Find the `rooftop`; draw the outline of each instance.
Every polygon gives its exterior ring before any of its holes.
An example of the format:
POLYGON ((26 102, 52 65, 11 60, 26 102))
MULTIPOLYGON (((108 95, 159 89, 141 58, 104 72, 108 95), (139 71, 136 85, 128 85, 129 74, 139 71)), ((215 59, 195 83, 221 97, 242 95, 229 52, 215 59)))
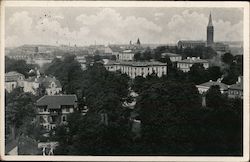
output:
POLYGON ((163 63, 155 61, 146 61, 144 62, 140 61, 142 62, 130 61, 114 61, 110 60, 104 65, 120 65, 135 66, 139 67, 146 66, 166 66, 167 64, 168 63, 163 63))
POLYGON ((196 86, 200 86, 209 87, 217 85, 220 86, 220 89, 225 90, 227 90, 229 86, 226 84, 216 81, 214 81, 210 80, 210 81, 203 83, 199 85, 196 86))
POLYGON ((77 103, 77 99, 76 95, 58 95, 50 96, 46 95, 42 97, 38 100, 37 101, 37 106, 48 106, 49 109, 60 109, 61 107, 61 105, 75 105, 76 101, 77 103))
POLYGON ((208 63, 208 61, 206 60, 200 59, 199 57, 195 58, 197 57, 192 57, 190 58, 189 56, 188 58, 177 62, 184 63, 208 63))
POLYGON ((181 56, 181 55, 173 53, 162 53, 161 55, 172 57, 177 57, 181 56))
POLYGON ((17 76, 21 75, 24 76, 24 75, 15 71, 11 71, 6 73, 5 72, 5 76, 8 76, 6 77, 11 76, 17 76))
POLYGON ((205 41, 201 40, 179 40, 178 43, 180 42, 185 43, 207 43, 205 41))

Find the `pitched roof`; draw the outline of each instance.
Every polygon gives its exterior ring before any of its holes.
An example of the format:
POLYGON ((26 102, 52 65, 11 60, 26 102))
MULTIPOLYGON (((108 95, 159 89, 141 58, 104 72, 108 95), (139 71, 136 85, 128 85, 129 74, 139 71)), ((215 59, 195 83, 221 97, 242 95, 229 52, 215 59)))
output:
POLYGON ((51 83, 54 82, 58 88, 61 88, 62 87, 59 80, 58 81, 55 77, 51 77, 47 76, 49 77, 45 77, 42 82, 42 84, 43 84, 45 88, 50 88, 51 83))
POLYGON ((211 86, 215 86, 216 85, 220 86, 220 89, 225 90, 227 90, 229 86, 225 84, 220 82, 211 81, 203 83, 199 85, 196 86, 201 86, 210 88, 211 86))
POLYGON ((181 55, 173 53, 162 53, 161 55, 167 56, 170 57, 180 57, 181 55))
POLYGON ((229 89, 239 90, 243 90, 243 83, 241 82, 242 83, 237 83, 230 86, 229 89))
POLYGON ((178 43, 199 43, 197 44, 204 43, 205 45, 205 41, 199 40, 179 40, 178 43))
POLYGON ((8 82, 13 81, 17 81, 21 75, 24 79, 25 78, 24 75, 15 71, 10 71, 12 72, 5 73, 5 81, 8 82))
POLYGON ((50 96, 46 95, 42 97, 38 100, 37 101, 37 106, 43 106, 47 105, 50 110, 52 108, 59 109, 61 108, 61 105, 75 105, 76 101, 77 103, 77 99, 76 95, 56 95, 50 96))
POLYGON ((5 72, 5 76, 8 76, 6 77, 11 76, 17 76, 21 75, 24 76, 24 75, 15 71, 11 71, 6 73, 5 72))

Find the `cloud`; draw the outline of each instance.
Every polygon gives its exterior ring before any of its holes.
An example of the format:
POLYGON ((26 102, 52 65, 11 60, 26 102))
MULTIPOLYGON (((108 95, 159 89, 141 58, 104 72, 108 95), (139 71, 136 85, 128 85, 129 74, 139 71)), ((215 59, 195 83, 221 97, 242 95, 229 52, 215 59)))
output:
MULTIPOLYGON (((201 14, 196 12, 191 12, 188 10, 186 10, 179 14, 174 15, 171 19, 167 24, 166 28, 164 30, 168 31, 169 35, 168 39, 174 43, 181 39, 194 40, 206 40, 206 27, 208 23, 208 15, 201 14)), ((238 24, 232 24, 228 21, 220 20, 216 21, 213 19, 215 41, 233 41, 242 40, 243 36, 242 31, 243 24, 241 20, 238 24)))
POLYGON ((64 19, 64 17, 60 15, 57 15, 53 17, 56 19, 64 19))
MULTIPOLYGON (((131 39, 134 43, 139 37, 142 43, 176 43, 179 39, 196 40, 206 40, 206 28, 208 21, 208 16, 197 12, 193 12, 186 10, 178 14, 175 14, 168 19, 163 15, 167 13, 159 12, 153 14, 159 21, 153 21, 148 18, 143 16, 129 15, 125 16, 119 13, 116 9, 108 8, 104 8, 97 12, 92 14, 79 14, 74 20, 66 15, 57 14, 51 18, 45 17, 41 19, 37 19, 30 13, 26 11, 16 12, 6 19, 6 46, 16 46, 24 44, 50 44, 55 45, 57 41, 60 44, 68 44, 68 43, 80 45, 93 44, 96 40, 97 44, 118 43, 128 43, 131 39)), ((213 19, 213 21, 215 32, 215 41, 229 41, 242 40, 243 36, 243 23, 242 21, 232 24, 231 22, 220 19, 213 19)))
POLYGON ((164 16, 164 13, 158 12, 153 14, 155 15, 153 16, 159 17, 164 16))
POLYGON ((126 40, 128 43, 130 39, 134 40, 139 37, 145 40, 154 38, 154 34, 156 34, 162 31, 162 28, 156 24, 143 17, 139 17, 131 16, 123 17, 117 12, 114 9, 106 8, 100 11, 100 12, 93 15, 87 15, 83 14, 77 17, 76 20, 80 22, 81 22, 82 26, 88 29, 89 29, 89 35, 92 39, 91 41, 97 40, 101 38, 101 42, 106 42, 107 44, 107 41, 115 43, 115 42, 119 43, 123 42, 124 43, 125 42, 121 40, 126 40))

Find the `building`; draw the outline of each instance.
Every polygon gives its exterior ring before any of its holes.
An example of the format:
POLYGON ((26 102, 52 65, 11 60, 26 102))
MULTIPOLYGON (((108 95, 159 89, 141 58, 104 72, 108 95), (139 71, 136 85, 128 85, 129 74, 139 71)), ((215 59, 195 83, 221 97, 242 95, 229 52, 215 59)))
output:
POLYGON ((168 57, 169 58, 171 62, 177 62, 182 60, 182 56, 178 54, 170 53, 163 53, 161 54, 162 58, 164 58, 168 57))
POLYGON ((223 95, 224 94, 228 92, 228 88, 229 86, 223 83, 222 84, 220 80, 214 81, 210 80, 210 81, 203 83, 199 85, 196 85, 196 87, 197 87, 200 94, 203 94, 207 92, 211 86, 218 86, 220 87, 220 91, 223 95))
POLYGON ((213 46, 214 40, 214 28, 212 23, 212 19, 211 12, 209 16, 209 21, 207 27, 207 46, 209 47, 213 46))
POLYGON ((178 40, 177 47, 180 48, 184 48, 182 49, 189 48, 194 48, 198 46, 202 46, 205 47, 206 46, 206 42, 205 41, 193 40, 180 40, 179 42, 178 40))
POLYGON ((50 96, 46 95, 37 100, 36 105, 38 111, 37 115, 37 119, 40 125, 48 131, 52 130, 53 129, 58 125, 67 123, 67 117, 69 114, 74 112, 77 107, 77 99, 76 95, 56 95, 50 96))
POLYGON ((37 91, 40 85, 39 81, 37 77, 30 77, 24 80, 23 81, 23 91, 25 92, 29 92, 35 95, 37 94, 37 91))
POLYGON ((237 80, 236 84, 231 85, 228 90, 228 97, 233 98, 239 98, 243 99, 243 76, 239 76, 238 78, 238 82, 237 80))
POLYGON ((133 61, 134 59, 134 57, 135 53, 131 50, 126 50, 122 51, 122 52, 118 54, 118 58, 116 59, 123 61, 133 61))
POLYGON ((163 75, 167 75, 167 63, 155 62, 136 62, 132 61, 130 62, 126 61, 120 62, 109 61, 108 63, 104 64, 105 68, 110 71, 121 71, 121 73, 123 73, 127 74, 130 78, 134 79, 137 76, 141 76, 145 77, 154 73, 159 77, 162 77, 163 75))
POLYGON ((193 64, 197 63, 202 64, 205 69, 207 69, 209 66, 209 62, 205 60, 201 59, 199 58, 201 57, 186 57, 188 58, 177 62, 177 68, 178 68, 184 72, 186 72, 190 71, 190 69, 193 65, 193 64))
POLYGON ((58 80, 53 76, 47 76, 43 77, 30 77, 24 80, 23 81, 23 91, 25 92, 29 92, 37 96, 38 88, 43 87, 45 91, 45 94, 49 95, 53 95, 60 94, 62 90, 62 87, 59 80, 58 80))
POLYGON ((8 90, 6 91, 10 93, 14 89, 18 87, 23 87, 23 81, 25 78, 26 77, 22 74, 15 71, 10 71, 12 72, 5 73, 5 89, 8 90))
POLYGON ((229 45, 221 42, 215 42, 214 44, 213 42, 212 48, 218 53, 222 53, 223 54, 230 51, 229 49, 229 45))

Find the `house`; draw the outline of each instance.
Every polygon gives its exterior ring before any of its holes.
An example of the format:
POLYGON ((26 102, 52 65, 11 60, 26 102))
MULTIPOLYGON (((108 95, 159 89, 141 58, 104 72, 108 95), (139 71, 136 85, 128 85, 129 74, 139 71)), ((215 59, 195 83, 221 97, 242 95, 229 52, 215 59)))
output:
POLYGON ((161 54, 162 58, 164 58, 168 57, 169 58, 171 62, 177 62, 182 60, 182 56, 178 54, 170 53, 163 53, 161 54))
POLYGON ((10 93, 14 89, 18 87, 23 87, 23 81, 25 78, 26 77, 22 74, 15 71, 10 71, 12 72, 5 73, 5 89, 8 90, 6 91, 10 93))
POLYGON ((238 79, 238 81, 234 84, 229 87, 228 92, 228 97, 233 98, 239 98, 243 99, 243 76, 239 76, 238 79))
POLYGON ((127 74, 130 78, 134 79, 137 76, 141 76, 145 77, 154 73, 159 77, 162 77, 163 75, 167 75, 167 63, 163 63, 154 61, 150 62, 142 62, 126 61, 120 62, 110 61, 105 64, 104 65, 105 68, 110 71, 121 71, 121 73, 123 73, 127 74))
POLYGON ((62 91, 62 87, 60 81, 58 80, 53 76, 54 77, 46 76, 45 77, 42 81, 41 83, 44 87, 46 91, 46 94, 49 95, 54 95, 58 94, 62 91))
POLYGON ((177 68, 178 68, 184 72, 186 72, 190 71, 190 68, 194 65, 192 64, 198 63, 202 64, 205 69, 207 69, 209 66, 209 62, 205 60, 201 59, 199 58, 201 57, 186 57, 188 58, 177 62, 177 68))
POLYGON ((196 85, 196 87, 197 87, 200 94, 203 94, 207 92, 211 86, 216 86, 216 85, 220 87, 220 91, 223 95, 224 94, 228 92, 228 88, 229 86, 223 83, 222 84, 220 80, 214 81, 210 80, 210 81, 203 83, 199 85, 196 85))
POLYGON ((53 95, 58 94, 62 91, 62 87, 59 81, 53 76, 37 77, 33 76, 35 77, 30 77, 24 80, 23 83, 23 91, 25 92, 29 92, 35 95, 37 95, 37 92, 38 88, 43 87, 47 95, 53 95))
POLYGON ((67 122, 67 117, 69 114, 74 112, 77 107, 77 99, 76 95, 54 95, 50 96, 46 95, 37 100, 36 105, 38 111, 37 115, 37 119, 40 125, 44 127, 47 131, 49 131, 55 128, 57 125, 62 124, 66 124, 67 122))

